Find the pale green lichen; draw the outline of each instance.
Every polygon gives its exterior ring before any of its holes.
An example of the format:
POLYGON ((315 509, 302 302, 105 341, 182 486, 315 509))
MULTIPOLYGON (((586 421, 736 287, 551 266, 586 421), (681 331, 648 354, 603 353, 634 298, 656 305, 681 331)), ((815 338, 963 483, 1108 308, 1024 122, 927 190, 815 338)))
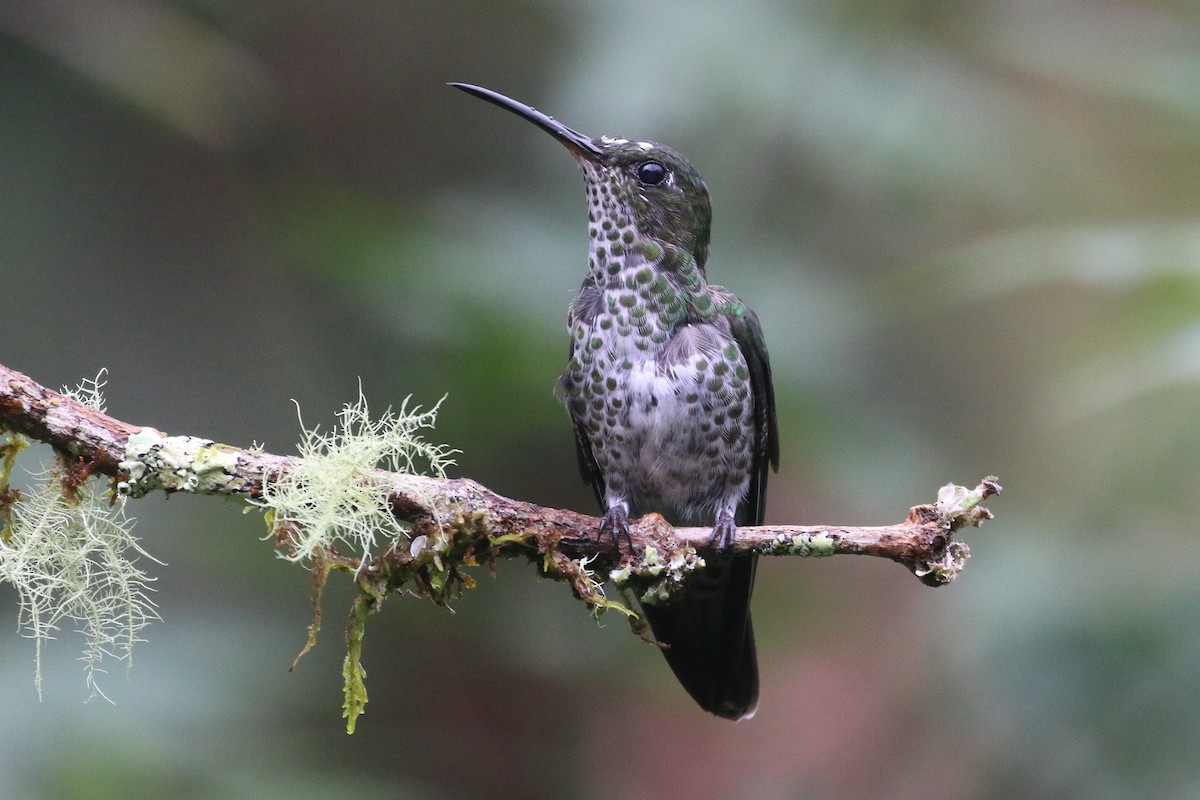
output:
MULTIPOLYGON (((429 410, 408 407, 407 398, 397 413, 388 408, 379 419, 372 419, 360 389, 358 402, 344 406, 339 415, 339 425, 327 434, 301 426, 303 434, 298 446, 300 458, 285 474, 263 480, 261 496, 253 503, 271 510, 274 527, 286 526, 290 532, 288 550, 280 555, 293 561, 309 561, 318 550, 338 550, 344 547, 366 559, 375 551, 378 539, 393 545, 408 529, 393 513, 388 503, 390 481, 377 470, 411 474, 418 471, 442 477, 456 451, 424 440, 419 432, 434 426, 439 403, 429 410)), ((444 542, 427 540, 422 544, 436 552, 444 546, 444 542)))
MULTIPOLYGON (((314 615, 305 645, 297 660, 314 645, 320 625, 322 592, 331 569, 354 569, 358 591, 347 629, 347 651, 343 666, 343 713, 351 734, 368 701, 361 651, 367 615, 378 609, 384 598, 410 580, 418 582, 417 592, 443 605, 453 592, 474 585, 472 579, 460 573, 440 524, 402 544, 402 538, 408 536, 408 525, 397 518, 390 505, 390 494, 401 484, 415 483, 415 473, 443 477, 456 451, 425 441, 420 432, 434 426, 439 403, 427 411, 409 406, 407 398, 396 413, 389 407, 379 419, 372 419, 360 388, 358 400, 339 411, 339 423, 328 435, 302 424, 298 458, 285 471, 264 475, 259 496, 249 502, 265 510, 267 524, 283 558, 308 565, 314 579, 314 615), (407 558, 389 557, 407 552, 407 558)), ((403 491, 420 494, 416 487, 406 484, 403 491)))
POLYGON ((800 533, 798 534, 778 534, 771 543, 770 553, 776 555, 792 555, 802 557, 826 557, 836 555, 836 540, 826 533, 800 533))
MULTIPOLYGON (((150 579, 135 562, 141 556, 150 558, 132 535, 133 520, 126 516, 123 501, 112 503, 105 487, 97 480, 69 478, 70 468, 61 466, 35 475, 36 485, 10 506, 9 524, 0 542, 0 579, 15 587, 20 606, 18 618, 21 633, 35 642, 35 686, 40 698, 42 645, 65 626, 72 626, 85 636, 82 660, 91 696, 105 697, 97 683, 106 655, 131 664, 133 647, 145 626, 159 617, 149 596, 150 579)), ((103 409, 103 371, 94 381, 86 381, 69 395, 95 409, 103 409)), ((7 490, 7 473, 0 490, 7 490)))
POLYGON ((685 588, 689 575, 694 571, 705 566, 705 561, 690 544, 664 555, 660 553, 657 547, 649 544, 636 561, 610 572, 609 579, 619 588, 636 588, 638 599, 645 604, 652 605, 665 602, 685 588))
POLYGON ((107 369, 103 367, 94 379, 85 379, 73 388, 64 386, 60 389, 61 393, 100 413, 106 412, 106 407, 103 390, 107 383, 106 379, 107 369))
POLYGON ((48 473, 37 476, 43 481, 13 507, 8 535, 0 545, 0 578, 14 586, 20 601, 19 624, 24 635, 35 640, 35 687, 41 696, 41 646, 65 624, 74 624, 86 638, 82 659, 91 694, 104 696, 96 681, 106 654, 131 663, 133 645, 140 640, 140 631, 158 616, 148 595, 150 578, 134 563, 138 556, 148 556, 131 534, 133 520, 125 516, 123 503, 110 507, 105 493, 89 482, 75 491, 76 502, 66 501, 61 484, 48 473))
POLYGON ((947 484, 939 489, 935 508, 950 524, 952 531, 969 525, 978 526, 983 522, 992 518, 991 512, 981 505, 984 500, 1000 492, 1001 488, 995 477, 987 477, 974 490, 955 484, 947 484))
POLYGON ((235 449, 216 444, 213 440, 190 436, 168 436, 151 427, 146 427, 128 437, 124 459, 119 466, 130 478, 117 484, 117 492, 122 495, 137 498, 156 490, 202 493, 228 493, 242 489, 246 481, 237 475, 238 456, 235 449))
POLYGON ((965 542, 955 540, 948 543, 940 559, 934 562, 928 562, 921 566, 913 569, 914 574, 919 578, 934 577, 936 585, 943 585, 952 582, 965 567, 966 562, 970 556, 970 549, 965 542))

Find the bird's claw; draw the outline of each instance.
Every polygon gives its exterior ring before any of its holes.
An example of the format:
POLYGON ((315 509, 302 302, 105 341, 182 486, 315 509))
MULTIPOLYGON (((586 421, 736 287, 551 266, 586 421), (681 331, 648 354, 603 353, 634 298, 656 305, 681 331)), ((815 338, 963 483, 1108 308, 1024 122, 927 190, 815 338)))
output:
POLYGON ((722 551, 731 548, 736 537, 736 523, 731 519, 720 519, 715 526, 709 541, 710 546, 722 551))
POLYGON ((628 513, 619 505, 608 510, 603 517, 600 528, 601 535, 607 535, 612 537, 613 544, 619 553, 621 549, 621 542, 623 538, 631 555, 634 550, 628 522, 628 513))

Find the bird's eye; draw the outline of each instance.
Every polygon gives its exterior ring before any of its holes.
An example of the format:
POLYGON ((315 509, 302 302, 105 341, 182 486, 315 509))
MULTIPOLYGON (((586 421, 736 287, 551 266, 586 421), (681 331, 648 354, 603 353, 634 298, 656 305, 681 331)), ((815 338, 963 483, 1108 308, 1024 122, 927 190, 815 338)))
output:
POLYGON ((667 176, 667 170, 663 165, 655 161, 648 161, 638 165, 636 174, 639 181, 644 185, 657 185, 663 182, 667 176))

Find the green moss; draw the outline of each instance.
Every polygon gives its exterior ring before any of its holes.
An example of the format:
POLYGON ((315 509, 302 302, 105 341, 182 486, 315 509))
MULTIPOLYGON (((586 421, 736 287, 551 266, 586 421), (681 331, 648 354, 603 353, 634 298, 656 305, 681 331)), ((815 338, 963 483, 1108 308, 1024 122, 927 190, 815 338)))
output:
POLYGON ((357 718, 364 713, 368 699, 365 683, 366 672, 361 663, 363 640, 366 620, 375 604, 370 596, 363 594, 356 599, 347 630, 347 652, 343 665, 344 695, 343 716, 347 721, 347 734, 354 734, 357 718))

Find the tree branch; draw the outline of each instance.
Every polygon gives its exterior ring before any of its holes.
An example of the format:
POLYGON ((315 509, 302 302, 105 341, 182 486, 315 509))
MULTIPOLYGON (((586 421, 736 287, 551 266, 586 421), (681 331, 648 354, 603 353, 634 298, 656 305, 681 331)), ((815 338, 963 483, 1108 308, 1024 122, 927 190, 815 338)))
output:
MULTIPOLYGON (((680 582, 709 548, 710 529, 673 527, 654 513, 632 523, 633 559, 610 537, 600 536, 598 518, 504 497, 471 480, 376 472, 374 477, 385 483, 390 511, 411 531, 412 541, 364 564, 356 557, 330 553, 335 565, 374 572, 381 588, 395 588, 403 580, 421 580, 422 546, 435 538, 442 546, 435 556, 470 565, 476 559, 522 555, 540 560, 543 570, 574 583, 577 592, 591 601, 588 566, 625 566, 611 577, 621 582, 632 580, 639 589, 669 579, 680 582)), ((155 490, 261 497, 264 479, 275 480, 297 467, 298 459, 220 444, 199 437, 170 435, 115 419, 0 364, 0 428, 44 442, 91 474, 109 476, 120 494, 137 498, 155 490)), ((929 586, 948 584, 962 567, 970 551, 953 534, 965 525, 977 525, 993 516, 980 503, 1002 490, 995 478, 987 477, 973 491, 952 485, 942 488, 936 503, 912 507, 903 523, 880 527, 772 525, 740 528, 733 550, 768 555, 823 556, 854 554, 888 558, 904 565, 929 586)), ((289 531, 285 523, 277 532, 277 544, 287 547, 289 531)))

